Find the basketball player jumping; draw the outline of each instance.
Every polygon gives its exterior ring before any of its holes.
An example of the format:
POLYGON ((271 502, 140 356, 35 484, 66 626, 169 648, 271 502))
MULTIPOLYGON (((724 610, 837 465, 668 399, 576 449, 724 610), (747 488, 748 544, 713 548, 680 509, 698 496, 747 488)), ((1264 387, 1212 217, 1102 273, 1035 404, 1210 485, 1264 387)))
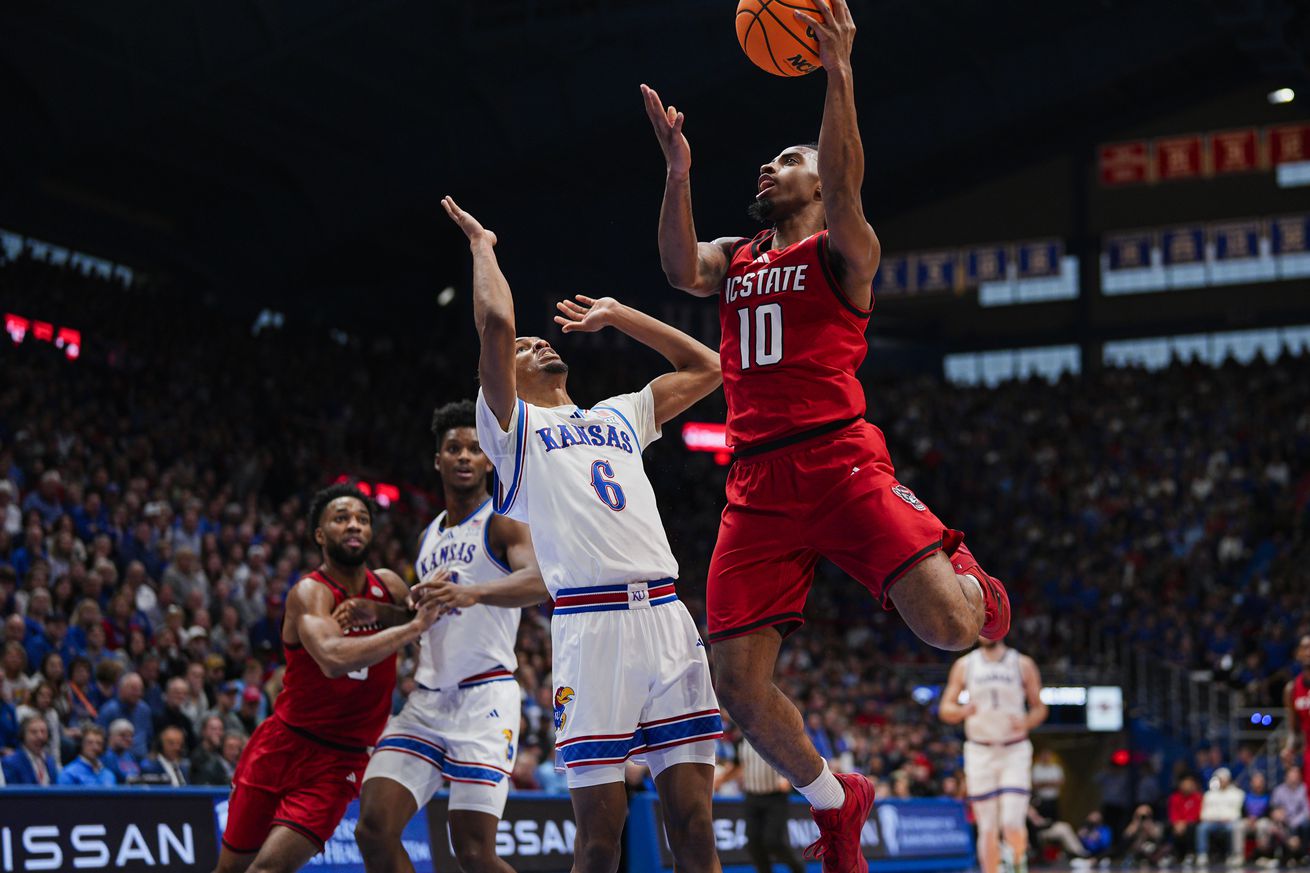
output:
POLYGON ((396 681, 395 651, 416 640, 434 623, 440 607, 427 596, 421 597, 417 614, 385 629, 378 625, 343 631, 333 611, 352 596, 375 602, 390 621, 411 614, 402 606, 411 596, 404 582, 390 570, 370 571, 363 563, 372 538, 372 508, 368 498, 352 486, 340 484, 318 493, 312 503, 308 522, 323 553, 324 565, 298 582, 288 594, 281 634, 287 660, 283 689, 270 716, 255 731, 236 768, 216 873, 291 873, 320 852, 358 791, 368 760, 367 748, 373 745, 386 722, 396 681))
POLYGON ((644 758, 655 780, 676 868, 689 873, 719 870, 711 814, 715 740, 723 730, 702 641, 675 589, 677 570, 640 454, 661 434, 660 427, 715 389, 721 381, 717 354, 685 334, 609 298, 561 302, 556 320, 567 333, 613 327, 665 356, 675 368, 636 392, 609 398, 586 410, 573 403, 566 390, 568 367, 544 338, 516 336, 512 294, 494 255, 495 236, 447 197, 443 207, 469 238, 474 268, 474 315, 481 342, 477 412, 478 438, 496 468, 495 510, 529 524, 545 584, 554 599, 552 638, 557 763, 565 766, 577 823, 574 870, 580 873, 613 873, 617 868, 627 804, 623 767, 629 758, 644 758))
POLYGON ((882 432, 864 420, 865 397, 855 372, 868 351, 865 338, 881 244, 863 214, 860 193, 865 162, 855 112, 850 55, 855 28, 846 0, 816 0, 822 14, 794 13, 816 33, 828 83, 818 146, 790 146, 762 166, 750 215, 773 226, 752 239, 731 237, 698 243, 692 214, 689 177, 691 157, 682 114, 642 85, 646 109, 666 158, 667 176, 659 227, 661 261, 670 284, 694 295, 719 297, 722 336, 720 349, 728 411, 728 436, 736 455, 708 580, 708 619, 720 693, 728 710, 755 747, 808 798, 822 836, 808 851, 831 873, 865 869, 858 836, 874 799, 868 781, 857 775, 834 776, 804 733, 800 712, 771 681, 780 643, 803 622, 802 611, 819 556, 826 556, 887 605, 893 605, 920 639, 940 649, 963 650, 981 635, 1000 639, 1009 627, 1009 602, 1002 585, 980 569, 959 532, 949 529, 908 489, 897 481, 882 432))
POLYGON ((953 664, 940 702, 939 717, 948 724, 965 723, 964 769, 977 828, 977 846, 981 873, 997 873, 1000 856, 999 838, 1002 834, 1013 855, 1016 873, 1027 873, 1027 817, 1031 787, 1033 749, 1028 734, 1047 719, 1048 708, 1041 700, 1041 677, 1033 659, 1005 646, 1001 641, 979 638, 979 647, 953 664), (962 689, 968 692, 968 702, 958 703, 962 689))
MULTIPOLYGON (((422 638, 416 680, 419 687, 386 726, 365 772, 356 837, 369 873, 397 873, 415 870, 402 843, 403 828, 445 782, 450 782, 448 822, 455 856, 463 873, 513 873, 495 851, 497 828, 505 807, 520 725, 521 691, 513 675, 517 665, 514 646, 522 607, 547 599, 526 525, 493 513, 487 487, 492 465, 477 443, 474 403, 467 400, 436 408, 431 424, 438 444, 434 464, 441 477, 446 508, 422 534, 416 571, 441 606, 459 609, 431 626, 422 638)), ((372 607, 365 601, 351 601, 360 611, 350 621, 370 624, 372 607)))

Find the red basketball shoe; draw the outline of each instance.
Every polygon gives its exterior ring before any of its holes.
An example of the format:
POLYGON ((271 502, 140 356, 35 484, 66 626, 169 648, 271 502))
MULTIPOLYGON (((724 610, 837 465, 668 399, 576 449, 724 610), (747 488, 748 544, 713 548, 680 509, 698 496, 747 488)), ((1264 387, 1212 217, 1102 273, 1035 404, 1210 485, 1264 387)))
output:
POLYGON ((824 873, 868 873, 868 863, 861 851, 861 832, 873 806, 874 792, 872 784, 863 775, 847 773, 835 775, 843 784, 846 795, 844 804, 840 808, 810 811, 820 831, 820 838, 805 849, 804 856, 807 860, 821 859, 824 873))
POLYGON ((980 632, 981 636, 990 640, 1000 640, 1008 633, 1011 621, 1011 611, 1008 593, 1002 583, 982 570, 976 559, 966 545, 961 543, 950 558, 956 573, 962 575, 971 575, 979 581, 983 594, 985 610, 985 620, 980 632))

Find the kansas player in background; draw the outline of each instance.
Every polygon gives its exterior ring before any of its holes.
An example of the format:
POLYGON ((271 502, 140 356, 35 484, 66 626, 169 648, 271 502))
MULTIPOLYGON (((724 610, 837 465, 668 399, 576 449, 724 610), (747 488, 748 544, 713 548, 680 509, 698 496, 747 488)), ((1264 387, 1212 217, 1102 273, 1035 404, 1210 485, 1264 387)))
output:
POLYGON ((806 853, 821 858, 828 873, 867 869, 858 836, 874 800, 867 780, 853 773, 835 777, 804 733, 801 714, 771 681, 781 641, 803 623, 803 608, 819 556, 826 556, 888 606, 894 605, 910 628, 928 644, 951 651, 966 648, 980 635, 1002 638, 1009 626, 1009 599, 1000 583, 982 571, 957 532, 948 528, 907 488, 897 481, 882 432, 864 420, 867 403, 855 373, 867 353, 865 334, 872 305, 872 282, 880 261, 880 242, 864 216, 860 195, 865 161, 855 113, 850 55, 855 28, 846 0, 816 0, 821 14, 793 13, 816 33, 828 84, 818 144, 788 147, 761 167, 751 216, 772 226, 752 239, 729 237, 698 243, 691 209, 689 144, 683 134, 684 116, 643 84, 646 109, 667 160, 667 175, 659 227, 660 261, 671 284, 694 295, 719 298, 722 361, 730 440, 737 460, 729 474, 727 498, 707 583, 708 629, 716 664, 716 685, 730 714, 756 748, 810 801, 822 836, 806 853))
POLYGON ((1293 766, 1298 742, 1303 750, 1302 773, 1307 775, 1306 790, 1310 797, 1310 633, 1301 637, 1295 652, 1295 658, 1300 667, 1300 673, 1292 680, 1287 683, 1284 689, 1284 702, 1288 720, 1287 730, 1288 734, 1284 750, 1284 765, 1293 766))
MULTIPOLYGON (((386 726, 368 763, 355 835, 369 873, 389 873, 415 869, 400 839, 405 826, 445 782, 450 785, 449 824, 455 857, 464 873, 513 873, 495 853, 496 826, 502 818, 519 738, 520 694, 514 645, 519 627, 519 608, 547 599, 527 525, 493 513, 487 483, 492 463, 479 447, 472 401, 464 400, 441 406, 432 413, 432 433, 436 438, 436 463, 446 508, 422 533, 417 564, 418 576, 442 606, 455 610, 432 626, 422 638, 416 678, 418 689, 386 726)), ((365 612, 351 619, 367 621, 368 603, 351 601, 365 612)))
MULTIPOLYGON (((445 782, 449 782, 449 827, 455 856, 463 873, 513 873, 494 851, 497 827, 504 810, 519 736, 521 691, 513 675, 517 665, 514 646, 522 607, 547 599, 526 525, 493 513, 487 486, 492 465, 478 445, 473 402, 466 400, 436 408, 431 423, 438 444, 434 465, 441 477, 445 508, 422 534, 416 569, 422 585, 444 607, 458 610, 444 616, 422 636, 416 680, 418 687, 384 729, 365 773, 356 838, 369 873, 415 870, 400 839, 405 825, 445 782)), ((374 608, 369 601, 352 600, 349 623, 372 623, 374 608)))
POLYGON ((1003 834, 1018 873, 1027 873, 1027 817, 1031 788, 1033 748, 1028 733, 1046 720, 1049 708, 1041 701, 1041 676, 1033 659, 1005 646, 1001 641, 979 638, 979 647, 953 664, 940 702, 939 717, 948 724, 965 723, 964 769, 977 828, 978 857, 981 873, 996 873, 1000 857, 999 837, 1003 834), (959 704, 961 690, 968 692, 968 703, 959 704))
POLYGON ((556 320, 567 333, 613 327, 664 355, 675 367, 637 392, 611 397, 586 410, 573 403, 566 390, 568 366, 543 338, 516 336, 512 294, 494 255, 496 237, 447 197, 443 207, 469 238, 474 267, 474 315, 481 342, 477 417, 479 442, 496 467, 496 509, 529 524, 545 583, 553 598, 552 639, 557 762, 565 766, 577 823, 574 869, 580 873, 613 873, 617 868, 627 804, 623 767, 628 759, 645 759, 657 786, 674 863, 684 873, 718 870, 711 810, 715 739, 723 732, 703 646, 692 619, 675 594, 677 570, 640 455, 664 424, 720 385, 718 355, 685 334, 610 299, 561 302, 556 320))
POLYGON ((282 689, 271 716, 256 729, 240 759, 233 782, 217 873, 287 873, 298 869, 321 850, 357 793, 368 762, 367 748, 376 741, 388 717, 396 678, 395 651, 419 638, 435 621, 440 607, 429 597, 422 597, 416 614, 408 610, 409 590, 393 571, 369 571, 364 562, 372 537, 372 505, 368 498, 352 485, 339 484, 318 493, 312 502, 308 523, 325 559, 318 569, 299 581, 288 594, 281 633, 287 662, 282 689), (333 612, 353 596, 376 604, 376 624, 344 631, 333 612))

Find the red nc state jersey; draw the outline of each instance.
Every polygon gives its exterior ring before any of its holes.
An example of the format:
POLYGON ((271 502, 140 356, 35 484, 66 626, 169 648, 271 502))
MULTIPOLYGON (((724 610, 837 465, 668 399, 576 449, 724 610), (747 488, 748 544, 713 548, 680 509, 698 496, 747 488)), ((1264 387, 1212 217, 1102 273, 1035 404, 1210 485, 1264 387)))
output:
POLYGON ((863 417, 866 407, 864 391, 855 374, 867 352, 865 333, 869 312, 855 307, 842 292, 832 269, 826 230, 779 250, 770 250, 775 232, 768 229, 749 241, 742 241, 732 253, 724 283, 720 290, 721 362, 728 410, 727 435, 729 444, 739 448, 768 442, 837 421, 863 417))
MULTIPOLYGON (((275 702, 275 714, 285 723, 329 742, 352 747, 368 747, 375 743, 389 717, 397 671, 395 653, 376 663, 338 678, 329 678, 303 646, 287 644, 283 688, 275 702)), ((389 604, 394 602, 384 583, 368 570, 366 585, 358 597, 389 604)), ((352 595, 319 569, 306 577, 330 588, 334 599, 334 608, 352 595)), ((351 630, 351 635, 367 636, 378 632, 377 628, 351 630)))
POLYGON ((1292 712, 1288 714, 1302 733, 1306 743, 1305 749, 1307 756, 1310 756, 1310 687, 1307 683, 1307 672, 1303 671, 1294 680, 1292 700, 1292 712))

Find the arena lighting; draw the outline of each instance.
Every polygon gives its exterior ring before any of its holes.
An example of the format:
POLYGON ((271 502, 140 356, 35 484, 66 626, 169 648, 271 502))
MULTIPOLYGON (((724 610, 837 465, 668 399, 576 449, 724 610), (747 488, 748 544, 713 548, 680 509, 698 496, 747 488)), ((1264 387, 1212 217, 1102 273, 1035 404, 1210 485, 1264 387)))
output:
POLYGON ((686 448, 691 451, 714 453, 714 461, 720 465, 727 465, 731 460, 731 453, 726 441, 726 425, 719 423, 688 422, 683 425, 682 436, 686 448))
POLYGON ((389 508, 400 499, 400 491, 397 485, 381 482, 370 483, 362 480, 357 480, 353 477, 346 474, 341 474, 335 479, 333 484, 352 483, 367 496, 372 497, 382 509, 389 508))
POLYGON ((1268 101, 1273 105, 1291 103, 1295 98, 1295 93, 1293 89, 1285 87, 1270 92, 1267 96, 1268 101))
POLYGON ((1059 705, 1082 706, 1087 704, 1087 688, 1075 686, 1048 686, 1042 688, 1040 695, 1042 702, 1048 705, 1059 705))
POLYGON ((437 294, 437 303, 439 307, 444 307, 450 304, 454 300, 456 293, 456 289, 452 286, 446 286, 437 294))
POLYGON ((76 360, 81 356, 82 336, 80 330, 63 326, 57 327, 51 323, 27 318, 13 313, 6 313, 4 317, 5 331, 15 345, 23 343, 29 335, 36 341, 50 343, 62 350, 69 361, 76 360))
POLYGON ((1131 759, 1130 751, 1121 748, 1114 751, 1111 757, 1111 761, 1113 765, 1122 767, 1128 765, 1131 759))

